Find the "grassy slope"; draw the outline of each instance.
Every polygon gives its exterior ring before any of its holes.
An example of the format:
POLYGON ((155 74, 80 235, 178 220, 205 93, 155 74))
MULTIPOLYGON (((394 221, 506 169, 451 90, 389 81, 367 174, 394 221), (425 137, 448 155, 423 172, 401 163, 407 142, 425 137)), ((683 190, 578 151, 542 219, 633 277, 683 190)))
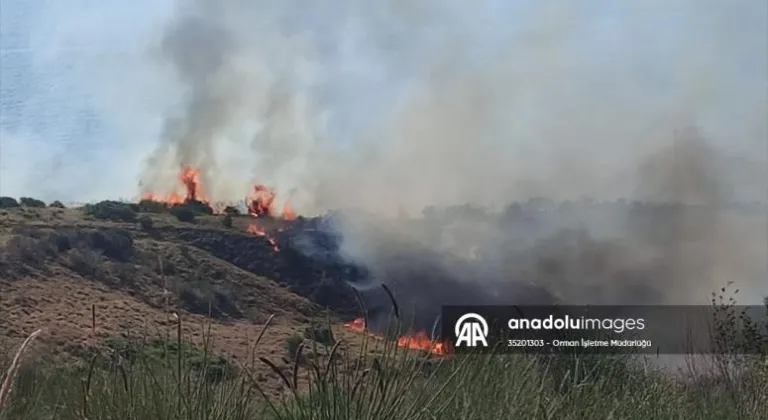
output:
MULTIPOLYGON (((226 230, 221 226, 220 217, 201 218, 195 225, 182 224, 169 215, 151 215, 156 224, 153 232, 146 232, 136 223, 115 223, 84 218, 81 211, 73 209, 20 209, 0 209, 0 316, 0 336, 15 344, 37 328, 46 329, 32 350, 40 356, 64 360, 73 356, 84 357, 104 349, 104 339, 127 334, 161 336, 176 333, 174 313, 183 318, 182 334, 185 340, 203 345, 203 325, 216 337, 212 350, 235 360, 245 360, 250 354, 249 344, 269 317, 274 316, 270 334, 261 341, 261 351, 278 359, 284 354, 285 339, 311 323, 325 322, 326 318, 320 308, 271 280, 243 270, 204 251, 156 232, 195 229, 202 232, 226 230), (118 235, 127 232, 133 240, 131 246, 122 243, 118 235), (71 249, 60 250, 61 237, 69 238, 71 249)), ((274 395, 282 388, 278 379, 263 367, 264 386, 274 395)), ((249 239, 270 253, 269 244, 249 235, 249 239)), ((338 335, 350 334, 334 321, 338 335)))
MULTIPOLYGON (((34 348, 25 354, 26 363, 17 376, 11 396, 0 410, 0 419, 200 419, 207 418, 230 419, 504 419, 508 418, 591 419, 747 419, 768 418, 768 372, 760 365, 742 364, 745 373, 736 378, 736 368, 716 369, 717 378, 691 378, 674 382, 628 360, 604 358, 552 359, 530 356, 472 356, 437 362, 373 339, 368 345, 382 347, 374 351, 355 344, 356 337, 334 324, 334 334, 354 344, 327 348, 305 339, 301 353, 310 355, 284 361, 286 337, 322 316, 316 307, 273 282, 237 268, 202 251, 143 233, 136 226, 83 220, 75 210, 29 209, 0 212, 3 229, 0 238, 6 245, 0 280, 1 331, 12 351, 34 328, 47 327, 34 348), (119 227, 133 232, 135 253, 127 262, 112 258, 85 259, 103 268, 93 271, 73 250, 40 256, 50 238, 36 233, 20 244, 18 226, 48 229, 66 226, 81 229, 119 227), (168 336, 159 359, 94 357, 107 339, 127 330, 168 336), (207 350, 232 357, 241 370, 234 378, 212 382, 190 363, 193 356, 166 349, 178 340, 189 340, 207 350), (218 320, 183 309, 185 300, 178 289, 191 282, 203 296, 215 296, 217 291, 233 291, 222 306, 218 320), (51 365, 35 361, 52 354, 88 354, 83 363, 51 365), (262 326, 274 314, 260 340, 262 326), (205 281, 221 288, 202 287, 205 281), (294 383, 299 397, 292 397, 294 383), (171 313, 180 314, 181 323, 171 313)), ((219 229, 216 217, 200 221, 200 229, 219 229)), ((173 229, 177 222, 162 215, 157 222, 173 229)), ((0 363, 4 369, 14 355, 10 351, 0 363)), ((77 252, 87 254, 88 245, 77 252)))

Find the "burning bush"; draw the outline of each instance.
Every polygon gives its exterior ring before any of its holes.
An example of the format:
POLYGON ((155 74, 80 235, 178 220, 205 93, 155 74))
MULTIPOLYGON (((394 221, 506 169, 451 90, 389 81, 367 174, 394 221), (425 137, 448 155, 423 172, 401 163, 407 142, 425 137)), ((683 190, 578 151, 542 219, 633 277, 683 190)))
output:
POLYGON ((15 208, 20 207, 20 206, 17 200, 11 197, 2 196, 4 197, 0 197, 0 208, 15 208))
POLYGON ((127 222, 135 222, 137 218, 136 212, 130 204, 114 201, 107 200, 94 204, 89 204, 85 206, 85 214, 100 220, 118 221, 127 222))

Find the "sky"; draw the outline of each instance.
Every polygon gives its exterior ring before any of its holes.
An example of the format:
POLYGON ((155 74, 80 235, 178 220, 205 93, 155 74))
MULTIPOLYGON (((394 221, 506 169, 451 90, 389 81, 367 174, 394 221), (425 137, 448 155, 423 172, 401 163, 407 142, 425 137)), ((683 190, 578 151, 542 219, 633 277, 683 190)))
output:
MULTIPOLYGON (((585 149, 607 161, 619 161, 637 147, 642 129, 626 128, 581 146, 550 139, 552 121, 577 114, 591 103, 618 104, 626 108, 684 109, 689 104, 696 111, 687 117, 736 161, 751 165, 765 161, 768 90, 768 5, 762 0, 717 1, 713 0, 583 1, 393 1, 361 5, 350 0, 303 2, 295 1, 255 1, 243 7, 239 41, 253 42, 269 72, 292 72, 291 82, 309 98, 323 118, 323 135, 340 145, 355 145, 388 115, 397 115, 412 94, 440 75, 431 53, 438 51, 449 61, 454 45, 464 68, 482 68, 510 51, 520 78, 515 86, 520 95, 513 116, 519 121, 503 140, 519 151, 585 149), (294 38, 303 52, 280 61, 294 38)), ((36 0, 0 0, 0 194, 76 202, 136 196, 146 160, 161 140, 165 116, 182 102, 184 87, 163 62, 157 51, 165 26, 180 9, 171 0, 36 0)))

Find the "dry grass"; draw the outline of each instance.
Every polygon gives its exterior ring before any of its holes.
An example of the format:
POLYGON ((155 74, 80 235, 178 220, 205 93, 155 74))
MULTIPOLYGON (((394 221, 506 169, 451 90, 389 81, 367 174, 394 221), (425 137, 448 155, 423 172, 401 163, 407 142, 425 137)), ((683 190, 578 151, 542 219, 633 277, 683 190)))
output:
POLYGON ((0 387, 0 413, 2 413, 4 404, 7 400, 11 393, 16 375, 21 365, 22 357, 28 347, 31 343, 42 331, 42 329, 38 329, 27 337, 16 352, 0 387))
MULTIPOLYGON (((172 235, 150 233, 135 223, 104 222, 85 217, 76 209, 0 209, 0 244, 13 244, 18 252, 0 255, 0 268, 14 275, 0 277, 0 336, 27 340, 15 350, 0 392, 0 420, 174 419, 389 420, 397 417, 412 420, 472 420, 510 418, 574 420, 603 418, 624 419, 674 418, 679 420, 768 418, 768 370, 762 365, 743 366, 738 376, 727 370, 702 380, 675 381, 620 358, 579 357, 566 360, 535 356, 509 355, 468 356, 436 361, 421 354, 402 350, 388 340, 364 341, 365 336, 348 331, 309 301, 268 278, 251 273, 198 248, 175 242, 172 235), (68 252, 52 251, 46 232, 63 228, 77 230, 82 237, 94 230, 108 234, 118 228, 128 231, 133 239, 131 258, 119 261, 84 245, 74 248, 79 252, 93 252, 94 270, 78 270, 68 252), (223 290, 238 314, 214 318, 186 308, 178 289, 192 285, 200 290, 223 290), (223 356, 239 368, 239 374, 222 381, 209 381, 181 349, 187 342, 203 355, 203 367, 212 356, 223 356), (286 340, 316 323, 329 323, 338 343, 327 347, 306 339, 294 344, 288 355, 286 340), (116 356, 106 342, 118 338, 123 344, 137 343, 141 355, 152 353, 160 358, 116 356), (31 234, 19 233, 19 228, 32 229, 31 234)), ((153 229, 165 233, 178 229, 193 235, 242 229, 244 221, 236 218, 232 229, 223 228, 218 217, 201 217, 192 225, 181 225, 171 215, 153 215, 153 229)))
MULTIPOLYGON (((33 254, 50 245, 45 238, 39 240, 25 235, 27 231, 43 235, 63 229, 83 235, 92 231, 108 232, 115 229, 123 229, 132 235, 136 258, 120 263, 97 254, 95 274, 74 271, 69 260, 72 250, 41 258, 33 255, 32 261, 0 255, 0 269, 18 269, 19 275, 0 277, 0 335, 19 340, 42 325, 46 328, 30 351, 32 357, 60 360, 86 358, 103 348, 106 338, 126 336, 164 337, 175 332, 171 313, 177 313, 186 321, 181 332, 186 341, 202 347, 205 337, 203 325, 207 325, 215 339, 211 351, 235 361, 245 361, 253 350, 249 343, 267 318, 274 316, 269 335, 259 343, 262 354, 278 357, 284 353, 284 344, 287 337, 302 332, 307 325, 325 321, 328 314, 305 298, 296 295, 274 281, 241 269, 202 250, 143 232, 138 224, 107 222, 91 220, 76 209, 17 209, 0 209, 0 254, 7 249, 8 238, 22 237, 30 247, 27 251, 33 254), (182 299, 184 290, 198 292, 204 301, 206 290, 220 290, 238 312, 237 318, 223 314, 215 319, 208 316, 211 307, 199 303, 196 313, 187 309, 190 305, 182 299)), ((195 226, 182 225, 168 214, 154 215, 156 229, 198 229, 202 232, 222 228, 219 216, 201 217, 195 226)), ((265 366, 259 366, 254 373, 269 395, 279 395, 285 390, 281 380, 265 366)), ((358 339, 342 327, 340 321, 333 321, 336 336, 358 339)), ((88 252, 89 248, 76 248, 77 252, 88 252)))

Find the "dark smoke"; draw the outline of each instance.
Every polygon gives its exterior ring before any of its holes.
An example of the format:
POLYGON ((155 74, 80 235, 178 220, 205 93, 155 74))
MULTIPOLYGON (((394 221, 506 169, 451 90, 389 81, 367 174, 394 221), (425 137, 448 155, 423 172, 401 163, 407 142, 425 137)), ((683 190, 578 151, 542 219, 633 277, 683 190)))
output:
POLYGON ((580 305, 708 304, 712 294, 732 280, 749 293, 744 296, 751 303, 760 303, 767 256, 759 251, 764 248, 764 208, 743 209, 723 199, 725 186, 715 164, 717 160, 713 150, 695 129, 680 131, 671 146, 649 156, 640 165, 636 198, 604 202, 589 199, 561 202, 540 198, 510 205, 504 212, 493 212, 469 205, 437 210, 430 207, 419 220, 347 219, 348 258, 372 270, 368 283, 356 285, 368 299, 374 323, 387 321, 390 314, 388 298, 376 285, 385 284, 392 290, 406 317, 422 329, 428 329, 443 304, 495 304, 506 305, 549 304, 580 305))

